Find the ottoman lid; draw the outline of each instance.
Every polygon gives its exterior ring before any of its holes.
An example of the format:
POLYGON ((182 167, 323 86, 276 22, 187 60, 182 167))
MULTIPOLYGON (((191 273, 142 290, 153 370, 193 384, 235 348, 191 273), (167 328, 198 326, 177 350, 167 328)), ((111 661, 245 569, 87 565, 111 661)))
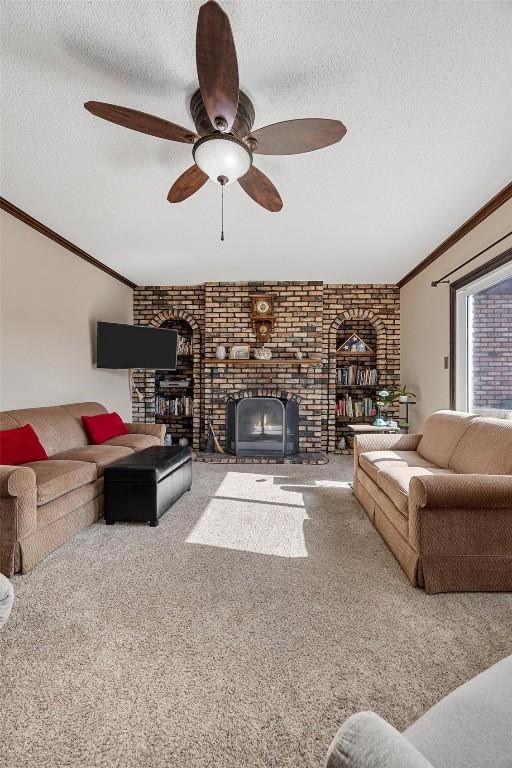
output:
POLYGON ((105 467, 104 472, 105 479, 110 482, 157 483, 192 458, 190 447, 182 447, 152 446, 123 458, 105 467))

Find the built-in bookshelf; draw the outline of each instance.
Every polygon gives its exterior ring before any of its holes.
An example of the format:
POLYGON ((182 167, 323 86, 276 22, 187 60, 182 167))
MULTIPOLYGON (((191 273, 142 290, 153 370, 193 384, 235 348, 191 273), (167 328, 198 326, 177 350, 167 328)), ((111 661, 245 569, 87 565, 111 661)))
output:
POLYGON ((186 437, 192 446, 193 425, 194 379, 193 372, 193 338, 192 329, 186 321, 181 319, 172 319, 164 323, 162 327, 172 328, 178 330, 177 366, 175 371, 159 370, 155 371, 155 422, 166 424, 167 432, 172 435, 173 444, 178 442, 180 438, 186 437))
MULTIPOLYGON (((336 401, 335 408, 336 430, 336 452, 340 452, 339 446, 340 438, 351 438, 352 434, 348 424, 372 424, 377 414, 377 393, 379 387, 379 372, 377 368, 377 345, 376 330, 370 322, 363 320, 351 320, 350 327, 344 326, 338 333, 336 343, 336 401)), ((342 452, 348 452, 348 445, 342 452)))

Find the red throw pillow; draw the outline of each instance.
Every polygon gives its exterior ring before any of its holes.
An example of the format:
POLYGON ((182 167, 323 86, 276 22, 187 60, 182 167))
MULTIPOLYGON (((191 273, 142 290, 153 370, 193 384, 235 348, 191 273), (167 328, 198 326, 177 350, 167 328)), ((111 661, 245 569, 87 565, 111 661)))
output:
POLYGON ((128 434, 128 430, 117 412, 102 414, 94 416, 82 416, 82 420, 85 429, 92 444, 101 444, 110 439, 121 435, 128 434))
POLYGON ((23 465, 35 461, 47 460, 48 456, 31 424, 28 424, 22 427, 0 431, 0 464, 9 465, 23 465))

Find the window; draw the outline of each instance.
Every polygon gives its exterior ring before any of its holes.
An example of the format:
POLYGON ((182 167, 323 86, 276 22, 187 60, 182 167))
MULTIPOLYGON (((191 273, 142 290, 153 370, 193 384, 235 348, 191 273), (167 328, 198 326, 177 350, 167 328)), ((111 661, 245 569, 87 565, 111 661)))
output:
POLYGON ((512 260, 496 268, 474 277, 468 276, 453 285, 455 293, 455 407, 460 410, 483 414, 512 418, 512 260))

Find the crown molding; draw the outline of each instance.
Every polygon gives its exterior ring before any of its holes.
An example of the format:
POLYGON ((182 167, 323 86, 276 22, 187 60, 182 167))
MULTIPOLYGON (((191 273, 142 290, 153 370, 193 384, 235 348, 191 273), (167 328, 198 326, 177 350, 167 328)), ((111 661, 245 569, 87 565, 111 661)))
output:
POLYGON ((0 196, 0 208, 56 243, 84 260, 115 279, 131 288, 135 289, 137 285, 124 276, 109 267, 51 229, 28 214, 4 198, 0 196))
POLYGON ((499 192, 445 240, 429 255, 403 277, 397 284, 400 289, 404 286, 436 260, 443 254, 506 202, 512 197, 512 181, 499 192))

